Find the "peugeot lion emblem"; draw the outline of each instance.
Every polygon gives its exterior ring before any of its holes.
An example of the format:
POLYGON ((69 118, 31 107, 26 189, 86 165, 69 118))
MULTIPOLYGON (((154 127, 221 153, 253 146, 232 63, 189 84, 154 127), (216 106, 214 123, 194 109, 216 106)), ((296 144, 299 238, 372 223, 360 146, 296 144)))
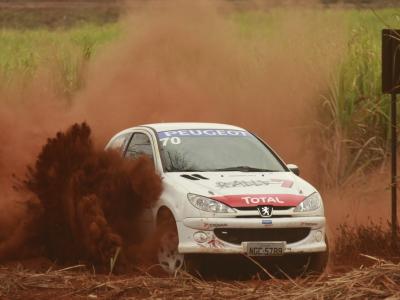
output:
POLYGON ((273 206, 259 206, 258 208, 259 214, 260 212, 261 217, 270 217, 272 214, 273 210, 273 206))

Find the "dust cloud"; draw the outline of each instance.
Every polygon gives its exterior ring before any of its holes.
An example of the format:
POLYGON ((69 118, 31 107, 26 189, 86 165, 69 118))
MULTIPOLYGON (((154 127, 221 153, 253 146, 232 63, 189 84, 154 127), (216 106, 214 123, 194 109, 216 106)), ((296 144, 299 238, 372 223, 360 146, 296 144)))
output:
MULTIPOLYGON (((283 10, 271 8, 271 17, 267 20, 254 10, 239 16, 227 2, 199 1, 149 1, 132 10, 127 9, 127 18, 121 22, 123 31, 119 39, 101 50, 87 66, 84 78, 84 87, 69 102, 59 96, 52 88, 50 76, 34 78, 29 86, 17 86, 9 92, 0 91, 0 141, 2 145, 0 152, 0 186, 3 192, 0 201, 0 241, 16 230, 23 230, 23 220, 27 219, 26 202, 39 200, 17 200, 22 196, 13 190, 13 173, 19 178, 24 176, 26 165, 32 165, 46 139, 75 122, 87 121, 93 130, 95 148, 99 149, 116 131, 142 123, 190 121, 228 123, 244 127, 267 141, 282 157, 285 161, 299 164, 305 177, 318 185, 320 181, 318 162, 320 154, 313 138, 318 130, 318 107, 320 103, 320 94, 325 90, 345 48, 345 30, 333 14, 315 14, 313 9, 287 8, 283 10)), ((85 211, 101 214, 101 210, 95 212, 102 201, 88 191, 78 196, 83 200, 76 213, 85 211)), ((65 224, 74 224, 72 216, 65 224)), ((86 189, 94 187, 88 181, 86 189)), ((82 238, 83 244, 91 242, 82 238)))
POLYGON ((65 114, 65 108, 61 101, 57 101, 54 93, 46 88, 42 77, 33 80, 30 85, 25 87, 16 85, 0 91, 0 189, 1 193, 0 200, 0 258, 9 258, 26 253, 32 254, 32 250, 24 248, 26 240, 31 238, 31 234, 34 230, 30 228, 39 214, 40 207, 37 199, 31 193, 27 193, 21 190, 21 181, 27 169, 27 165, 33 163, 42 146, 46 142, 46 138, 54 134, 59 126, 63 126, 59 117, 65 114))
POLYGON ((197 121, 229 123, 245 127, 266 140, 288 161, 300 164, 307 178, 318 179, 318 172, 315 167, 316 147, 310 147, 309 140, 317 126, 317 108, 320 104, 320 95, 326 88, 332 72, 339 61, 344 41, 344 30, 333 16, 317 17, 312 10, 298 9, 272 10, 273 17, 268 22, 255 12, 248 12, 247 17, 224 13, 227 3, 206 1, 194 2, 182 1, 159 2, 150 3, 130 13, 128 19, 123 23, 124 33, 122 38, 100 54, 89 68, 86 88, 77 96, 75 110, 93 125, 99 140, 106 140, 115 130, 141 123, 180 121, 197 121), (251 24, 252 31, 246 29, 251 24), (95 106, 97 113, 92 113, 95 106))
POLYGON ((26 214, 22 223, 17 225, 16 229, 0 243, 0 260, 22 255, 20 246, 30 245, 35 251, 40 244, 43 248, 43 255, 63 263, 83 260, 99 266, 107 266, 110 258, 120 251, 118 265, 125 264, 128 260, 131 264, 140 256, 130 250, 144 240, 138 221, 144 210, 150 208, 160 196, 162 190, 160 177, 155 173, 154 166, 150 159, 144 156, 130 161, 125 160, 116 152, 98 150, 94 147, 89 126, 84 123, 73 125, 64 132, 59 132, 44 145, 34 165, 28 169, 28 173, 17 189, 16 194, 32 197, 25 203, 26 214))
MULTIPOLYGON (((391 207, 390 170, 389 165, 383 165, 382 167, 372 171, 364 176, 359 176, 355 177, 344 186, 333 188, 326 192, 325 205, 326 216, 329 221, 327 229, 333 243, 336 235, 338 234, 337 229, 340 225, 347 224, 352 227, 356 227, 360 225, 371 225, 374 223, 378 224, 382 223, 383 227, 382 230, 385 230, 387 222, 391 219, 391 207)), ((400 213, 400 209, 398 209, 398 216, 400 213)))
MULTIPOLYGON (((124 160, 117 152, 108 152, 95 150, 91 137, 91 129, 85 124, 79 125, 75 124, 64 133, 60 132, 44 146, 34 167, 30 171, 25 183, 29 190, 38 196, 43 207, 43 244, 47 246, 47 255, 54 259, 64 260, 72 259, 77 260, 82 259, 103 265, 107 264, 118 248, 124 249, 132 244, 141 243, 142 237, 138 220, 145 208, 149 209, 161 195, 161 179, 155 172, 153 163, 145 156, 129 161, 124 160)), ((123 250, 122 255, 127 253, 123 250)))

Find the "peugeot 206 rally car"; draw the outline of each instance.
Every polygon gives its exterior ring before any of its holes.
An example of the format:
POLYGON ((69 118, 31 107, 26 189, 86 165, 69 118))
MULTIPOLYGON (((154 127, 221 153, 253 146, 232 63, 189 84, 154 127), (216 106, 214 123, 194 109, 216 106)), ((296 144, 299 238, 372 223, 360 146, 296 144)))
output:
POLYGON ((327 260, 328 251, 325 236, 325 222, 323 202, 317 190, 299 176, 299 169, 294 165, 286 165, 268 145, 255 135, 239 127, 222 124, 200 123, 159 123, 130 128, 116 134, 107 144, 106 149, 117 149, 125 158, 133 158, 146 154, 154 160, 155 167, 163 181, 163 192, 157 204, 143 219, 151 230, 162 229, 157 255, 159 263, 165 271, 172 273, 183 267, 186 259, 192 254, 243 254, 263 261, 280 257, 282 261, 291 261, 305 269, 320 272, 324 270, 327 260))

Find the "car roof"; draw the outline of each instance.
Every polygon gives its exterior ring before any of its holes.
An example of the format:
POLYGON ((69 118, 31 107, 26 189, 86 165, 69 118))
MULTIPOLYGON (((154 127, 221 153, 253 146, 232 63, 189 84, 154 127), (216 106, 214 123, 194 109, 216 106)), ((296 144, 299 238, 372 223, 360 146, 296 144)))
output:
POLYGON ((177 123, 158 123, 148 124, 142 125, 128 129, 126 130, 132 130, 137 128, 144 127, 151 128, 157 132, 167 131, 172 130, 197 129, 218 129, 245 130, 245 129, 235 126, 227 124, 215 123, 204 123, 184 122, 181 122, 177 123))

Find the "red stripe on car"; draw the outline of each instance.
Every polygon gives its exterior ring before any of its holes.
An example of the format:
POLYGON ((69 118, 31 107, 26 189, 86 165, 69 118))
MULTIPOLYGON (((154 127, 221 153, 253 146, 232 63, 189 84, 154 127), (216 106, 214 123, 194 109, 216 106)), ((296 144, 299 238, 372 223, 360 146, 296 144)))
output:
POLYGON ((232 207, 255 207, 260 205, 283 206, 290 206, 295 207, 305 199, 305 197, 301 195, 285 194, 256 194, 248 195, 235 195, 217 196, 211 197, 215 200, 219 201, 232 207))

